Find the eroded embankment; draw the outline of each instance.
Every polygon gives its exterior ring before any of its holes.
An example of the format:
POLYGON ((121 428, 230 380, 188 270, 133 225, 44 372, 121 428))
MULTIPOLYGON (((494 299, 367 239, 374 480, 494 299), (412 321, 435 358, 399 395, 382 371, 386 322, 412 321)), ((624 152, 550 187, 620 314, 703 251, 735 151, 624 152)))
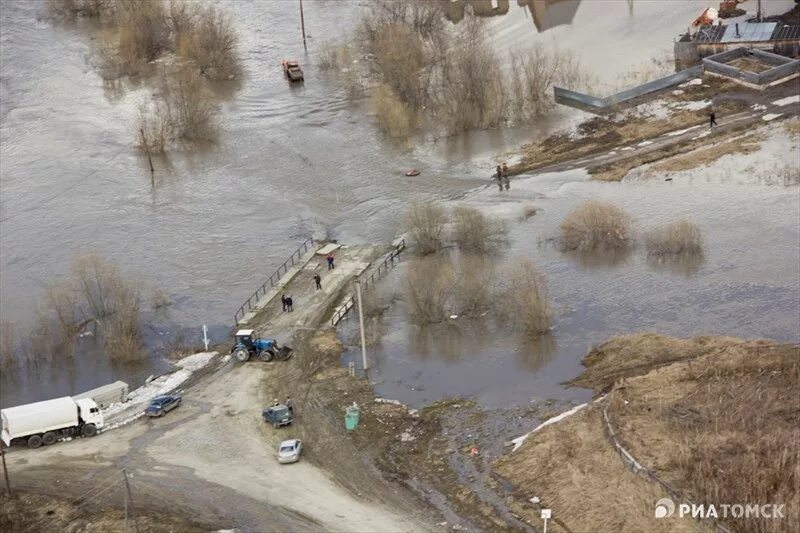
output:
MULTIPOLYGON (((541 497, 540 506, 552 508, 557 530, 624 530, 673 531, 713 529, 716 525, 710 520, 697 521, 689 517, 654 518, 655 502, 661 498, 710 505, 741 503, 784 504, 783 519, 727 517, 720 522, 731 531, 786 531, 798 522, 798 451, 795 444, 800 438, 800 346, 722 337, 698 337, 687 341, 652 334, 618 337, 593 349, 583 360, 588 369, 571 383, 592 388, 598 393, 607 391, 606 397, 561 422, 542 429, 527 440, 520 449, 496 462, 496 471, 509 481, 521 498, 541 497), (644 470, 633 473, 614 444, 622 447, 644 470)), ((539 524, 536 506, 521 505, 515 510, 528 519, 539 524)))

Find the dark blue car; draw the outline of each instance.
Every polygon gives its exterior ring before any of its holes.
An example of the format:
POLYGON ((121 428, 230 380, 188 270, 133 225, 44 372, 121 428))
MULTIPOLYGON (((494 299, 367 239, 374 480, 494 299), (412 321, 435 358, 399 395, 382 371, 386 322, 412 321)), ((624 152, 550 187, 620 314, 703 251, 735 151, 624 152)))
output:
POLYGON ((164 416, 169 411, 180 405, 182 400, 181 396, 169 395, 165 395, 163 396, 159 396, 153 399, 145 411, 146 416, 157 417, 164 416))

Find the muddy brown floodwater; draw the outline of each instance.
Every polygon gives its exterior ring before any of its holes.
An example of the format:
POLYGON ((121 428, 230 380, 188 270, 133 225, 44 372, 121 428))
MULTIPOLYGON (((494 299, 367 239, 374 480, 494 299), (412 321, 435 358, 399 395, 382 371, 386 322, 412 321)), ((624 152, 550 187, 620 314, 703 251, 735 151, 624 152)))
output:
MULTIPOLYGON (((44 284, 64 276, 75 253, 93 250, 166 291, 175 302, 166 316, 154 319, 153 337, 189 326, 197 337, 200 324, 216 325, 220 341, 235 309, 305 236, 326 237, 352 242, 387 242, 395 235, 402 212, 411 199, 453 198, 485 181, 493 162, 492 156, 549 132, 575 117, 576 112, 562 110, 531 127, 478 132, 436 142, 420 142, 412 151, 382 141, 372 123, 367 102, 349 102, 333 77, 314 68, 317 45, 326 40, 337 40, 353 27, 363 2, 306 1, 304 5, 310 52, 303 53, 297 6, 291 2, 213 2, 231 14, 239 33, 244 72, 240 85, 221 105, 221 140, 216 148, 194 153, 178 152, 158 164, 154 190, 142 159, 132 148, 134 118, 138 103, 149 94, 146 84, 104 84, 96 68, 91 26, 85 21, 62 25, 46 19, 45 1, 19 2, 2 0, 0 22, 0 318, 15 323, 19 337, 26 335, 44 284), (279 59, 294 56, 303 62, 307 81, 301 86, 289 86, 281 74, 279 59), (417 178, 404 178, 402 170, 413 167, 424 170, 417 178)), ((489 19, 496 46, 512 49, 536 43, 573 49, 598 75, 609 78, 670 48, 672 39, 698 12, 696 1, 670 2, 583 1, 577 7, 572 22, 538 34, 528 12, 513 4, 508 14, 489 19)), ((653 316, 643 322, 641 296, 630 289, 618 294, 598 282, 644 276, 644 267, 596 272, 558 263, 550 251, 535 251, 523 230, 513 245, 552 258, 547 273, 565 287, 584 287, 577 299, 569 292, 556 296, 579 311, 560 319, 556 352, 536 358, 518 357, 517 392, 531 379, 543 384, 542 394, 561 389, 556 382, 576 374, 575 354, 596 340, 594 332, 662 324, 653 316), (595 306, 619 306, 614 327, 596 325, 610 322, 595 306), (565 323, 573 320, 572 338, 565 335, 565 323), (570 360, 558 355, 569 345, 570 360), (599 291, 614 303, 591 296, 599 291)), ((0 400, 5 405, 77 392, 115 379, 135 380, 164 364, 156 356, 143 367, 111 367, 98 350, 87 350, 73 370, 46 372, 13 386, 5 374, 0 400)), ((745 286, 731 274, 720 284, 739 287, 722 300, 712 294, 713 311, 743 320, 747 308, 733 296, 750 294, 763 305, 757 322, 767 326, 760 336, 776 331, 787 308, 784 282, 771 298, 753 287, 768 286, 763 275, 745 286)), ((463 390, 486 394, 510 373, 484 360, 483 378, 463 390)), ((722 257, 716 272, 741 269, 737 253, 722 257)), ((549 201, 554 212, 569 201, 555 197, 549 201)), ((704 285, 692 292, 696 299, 714 288, 704 285)), ((780 2, 767 6, 776 13, 792 2, 780 2)), ((761 234, 740 247, 761 246, 761 234)), ((396 326, 394 337, 407 337, 403 325, 396 326)), ((507 340, 490 340, 485 351, 507 340)))

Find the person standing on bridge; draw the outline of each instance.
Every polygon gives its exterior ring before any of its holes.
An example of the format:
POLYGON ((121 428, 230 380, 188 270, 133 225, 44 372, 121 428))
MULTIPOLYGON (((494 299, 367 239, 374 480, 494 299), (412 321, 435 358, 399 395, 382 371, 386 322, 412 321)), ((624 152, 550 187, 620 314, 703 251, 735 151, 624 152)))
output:
POLYGON ((282 294, 281 297, 282 307, 282 309, 285 313, 287 310, 287 300, 286 296, 282 294))
POLYGON ((714 110, 712 109, 709 116, 709 125, 710 129, 718 125, 716 121, 716 116, 714 110))
POLYGON ((318 290, 322 289, 321 282, 321 278, 319 274, 317 273, 316 272, 313 278, 315 283, 316 290, 318 290))
POLYGON ((286 303, 287 311, 289 312, 293 312, 293 300, 291 296, 288 296, 286 299, 286 303))

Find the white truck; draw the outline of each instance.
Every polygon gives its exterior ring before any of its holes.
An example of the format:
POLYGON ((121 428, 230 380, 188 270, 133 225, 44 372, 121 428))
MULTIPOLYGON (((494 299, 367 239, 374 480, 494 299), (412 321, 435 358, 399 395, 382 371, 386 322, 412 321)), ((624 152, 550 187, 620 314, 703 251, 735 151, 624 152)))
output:
POLYGON ((89 398, 75 399, 71 397, 63 397, 4 409, 0 410, 0 417, 2 421, 2 431, 0 437, 7 447, 17 443, 26 443, 29 448, 37 448, 43 444, 50 445, 65 437, 94 436, 103 426, 103 414, 95 401, 89 398))

